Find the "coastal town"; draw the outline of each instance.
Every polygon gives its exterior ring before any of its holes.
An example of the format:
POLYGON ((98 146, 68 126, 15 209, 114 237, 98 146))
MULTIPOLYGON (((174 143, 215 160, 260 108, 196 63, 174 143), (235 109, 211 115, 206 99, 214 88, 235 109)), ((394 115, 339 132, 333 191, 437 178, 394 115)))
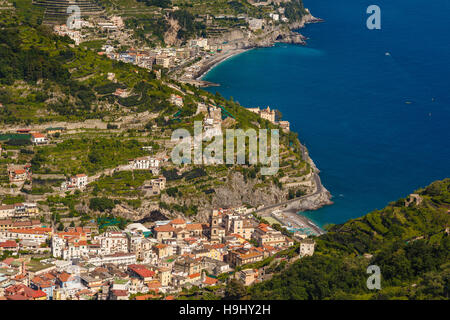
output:
MULTIPOLYGON (((132 64, 150 70, 155 70, 160 78, 161 70, 178 81, 199 86, 212 86, 216 84, 201 80, 202 76, 215 65, 232 56, 253 48, 271 46, 278 42, 305 44, 305 38, 299 33, 293 32, 285 26, 292 28, 301 28, 307 23, 313 23, 323 21, 312 16, 306 8, 301 21, 290 26, 293 22, 286 16, 284 4, 290 1, 259 1, 249 1, 253 7, 264 12, 263 17, 253 17, 248 14, 195 14, 195 23, 205 25, 206 33, 201 37, 195 37, 182 41, 175 39, 173 33, 180 29, 179 25, 171 26, 164 35, 164 44, 149 48, 148 41, 135 37, 133 31, 121 16, 109 14, 92 4, 87 8, 81 7, 81 17, 70 21, 70 26, 66 23, 59 24, 60 19, 49 20, 55 33, 61 36, 66 36, 72 39, 75 45, 95 49, 99 55, 104 55, 114 60, 132 64)), ((183 9, 175 5, 171 8, 159 9, 149 12, 153 17, 170 17, 183 9)), ((42 1, 37 3, 47 8, 47 16, 52 9, 51 1, 42 1)))
MULTIPOLYGON (((24 317, 54 314, 60 301, 147 301, 143 315, 160 310, 165 318, 280 318, 281 312, 303 315, 308 306, 335 316, 339 308, 318 308, 310 300, 442 300, 444 306, 449 297, 448 282, 450 271, 450 182, 447 165, 445 108, 435 108, 445 103, 445 43, 439 24, 446 21, 444 6, 410 5, 406 13, 400 6, 361 5, 358 0, 348 2, 277 0, 0 0, 0 300, 7 305, 39 300, 32 308, 4 308, 24 317), (309 24, 324 21, 314 17, 306 6, 329 21, 325 25, 300 30, 309 24), (325 171, 325 187, 313 158, 325 171), (381 20, 391 36, 381 36, 381 20), (428 158, 416 157, 425 145, 428 158), (417 37, 432 43, 417 47, 417 37), (405 22, 425 21, 407 28, 405 22), (437 8, 440 15, 430 15, 437 8), (402 97, 408 95, 405 107, 402 97)), ((105 308, 90 303, 103 318, 134 310, 114 302, 105 308)))
MULTIPOLYGON (((96 183, 122 174, 143 175, 146 179, 138 188, 139 195, 145 199, 165 199, 180 192, 174 184, 173 175, 174 166, 169 160, 169 151, 156 144, 142 144, 139 152, 146 155, 129 159, 124 163, 96 174, 80 173, 72 175, 57 174, 40 170, 35 174, 36 162, 33 157, 28 161, 28 155, 63 144, 75 133, 80 135, 80 129, 69 129, 65 127, 47 127, 41 130, 22 128, 0 134, 0 155, 3 165, 0 212, 0 299, 17 300, 119 300, 176 299, 211 287, 220 296, 230 280, 234 279, 247 286, 269 279, 277 271, 302 257, 314 254, 314 237, 324 232, 307 219, 298 215, 282 203, 266 207, 246 205, 208 210, 200 217, 176 214, 161 202, 154 206, 139 209, 144 219, 122 219, 123 215, 136 214, 135 210, 128 206, 113 204, 105 215, 106 198, 93 198, 96 183), (73 197, 82 197, 89 202, 89 209, 74 208, 66 201, 73 197)), ((222 116, 226 109, 211 105, 199 104, 198 114, 202 114, 205 131, 219 129, 225 121, 222 116)), ((276 112, 268 107, 263 109, 251 107, 248 111, 281 128, 283 132, 289 133, 289 121, 276 121, 276 112)), ((304 197, 313 197, 317 194, 324 194, 319 183, 306 180, 298 185, 310 186, 304 197)), ((287 203, 301 201, 303 193, 298 190, 287 203)), ((183 105, 183 97, 171 94, 170 102, 183 105)), ((127 187, 119 192, 130 192, 135 188, 127 187)), ((291 187, 298 184, 284 182, 291 187)))
POLYGON ((35 219, 39 211, 18 211, 20 204, 16 204, 13 211, 6 212, 6 206, 0 207, 4 218, 0 220, 0 252, 5 258, 0 261, 0 299, 15 300, 121 300, 174 299, 189 290, 212 287, 216 290, 223 290, 223 284, 232 277, 247 286, 270 277, 273 264, 291 262, 305 256, 313 255, 315 242, 298 232, 288 236, 264 223, 245 207, 213 210, 208 223, 197 223, 180 218, 156 221, 146 227, 140 223, 129 223, 123 231, 115 226, 108 226, 101 234, 96 224, 88 224, 82 227, 68 227, 58 230, 35 219))

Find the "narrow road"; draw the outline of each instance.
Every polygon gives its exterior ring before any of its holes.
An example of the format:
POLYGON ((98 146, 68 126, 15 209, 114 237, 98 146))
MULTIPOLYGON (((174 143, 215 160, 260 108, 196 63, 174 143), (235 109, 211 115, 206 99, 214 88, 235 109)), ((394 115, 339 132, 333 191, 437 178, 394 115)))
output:
POLYGON ((314 196, 322 192, 323 191, 323 187, 321 184, 319 175, 316 173, 314 173, 314 181, 317 187, 317 189, 314 193, 306 195, 292 199, 286 201, 271 205, 264 207, 253 212, 256 213, 261 212, 263 211, 281 206, 297 201, 306 199, 309 197, 314 196))

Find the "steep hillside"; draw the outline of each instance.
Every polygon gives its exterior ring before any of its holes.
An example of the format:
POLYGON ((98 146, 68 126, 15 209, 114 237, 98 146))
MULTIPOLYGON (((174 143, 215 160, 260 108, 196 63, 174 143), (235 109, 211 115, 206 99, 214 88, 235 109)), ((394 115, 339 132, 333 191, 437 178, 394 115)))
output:
POLYGON ((351 220, 343 224, 330 227, 329 232, 316 239, 317 247, 314 256, 303 258, 270 280, 254 286, 249 290, 251 299, 449 299, 450 261, 449 217, 450 201, 450 179, 438 181, 408 197, 389 204, 386 208, 372 212, 360 218, 351 220), (368 290, 365 282, 369 276, 366 272, 368 265, 378 265, 381 271, 381 290, 368 290))
MULTIPOLYGON (((170 215, 183 214, 204 219, 212 208, 246 204, 254 207, 271 204, 313 192, 317 188, 314 178, 318 172, 295 133, 280 131, 280 169, 275 176, 262 176, 259 165, 216 165, 200 166, 189 165, 177 166, 168 161, 161 172, 167 179, 167 190, 157 195, 148 195, 143 189, 144 184, 155 177, 147 172, 140 175, 129 172, 116 172, 131 159, 144 156, 170 157, 174 144, 170 138, 175 129, 184 128, 193 133, 193 121, 202 121, 206 116, 208 104, 223 107, 222 130, 236 128, 243 129, 276 128, 280 127, 247 110, 238 103, 171 79, 157 68, 151 71, 134 65, 110 59, 86 47, 76 45, 67 37, 57 36, 38 19, 43 12, 35 11, 26 0, 19 0, 16 10, 0 12, 0 104, 1 134, 0 139, 5 150, 0 159, 3 173, 7 166, 30 163, 36 178, 23 186, 9 184, 6 176, 0 187, 1 193, 11 193, 23 196, 30 201, 41 201, 44 210, 54 210, 67 196, 71 204, 62 214, 85 217, 95 212, 87 205, 92 197, 102 196, 115 200, 115 206, 106 211, 132 219, 141 219, 153 209, 159 209, 170 215), (34 131, 44 131, 50 127, 64 127, 65 131, 49 137, 49 144, 37 146, 11 135, 19 129, 27 128, 34 131), (90 183, 84 193, 66 194, 59 188, 63 180, 80 173, 88 174, 90 183), (176 105, 172 99, 178 95, 183 105, 176 105), (152 152, 143 149, 149 146, 153 147, 152 152)), ((329 203, 326 201, 312 205, 319 206, 329 203)), ((323 190, 325 198, 329 198, 328 192, 323 190)))

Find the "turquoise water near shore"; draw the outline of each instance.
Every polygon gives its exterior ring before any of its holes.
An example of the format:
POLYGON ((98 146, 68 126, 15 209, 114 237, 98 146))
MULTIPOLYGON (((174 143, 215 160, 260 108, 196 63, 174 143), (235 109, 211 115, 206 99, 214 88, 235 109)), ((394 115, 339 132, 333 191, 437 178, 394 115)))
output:
POLYGON ((231 58, 211 70, 203 79, 222 84, 218 87, 207 88, 212 92, 218 91, 225 97, 232 97, 246 107, 269 106, 281 110, 284 119, 291 121, 291 130, 298 132, 300 140, 306 145, 312 158, 320 170, 322 182, 333 196, 334 204, 315 211, 302 213, 320 225, 343 222, 384 206, 435 180, 449 177, 450 141, 449 129, 450 117, 450 36, 447 16, 450 12, 450 1, 440 0, 429 2, 414 0, 376 1, 381 10, 381 30, 367 30, 366 25, 366 9, 371 3, 359 0, 348 0, 344 2, 320 0, 303 0, 313 15, 325 19, 324 23, 309 25, 300 32, 309 38, 307 46, 279 44, 271 48, 255 49, 231 58))

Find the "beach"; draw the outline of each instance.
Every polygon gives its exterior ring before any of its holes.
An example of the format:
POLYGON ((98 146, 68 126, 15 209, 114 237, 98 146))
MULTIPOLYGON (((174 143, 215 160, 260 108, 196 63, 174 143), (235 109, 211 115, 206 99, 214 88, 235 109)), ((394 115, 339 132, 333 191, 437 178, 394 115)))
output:
POLYGON ((232 57, 252 49, 254 48, 238 48, 236 49, 231 49, 227 50, 224 52, 216 54, 211 58, 206 60, 202 65, 199 71, 195 76, 196 81, 197 80, 202 80, 203 77, 213 68, 224 61, 232 57))

